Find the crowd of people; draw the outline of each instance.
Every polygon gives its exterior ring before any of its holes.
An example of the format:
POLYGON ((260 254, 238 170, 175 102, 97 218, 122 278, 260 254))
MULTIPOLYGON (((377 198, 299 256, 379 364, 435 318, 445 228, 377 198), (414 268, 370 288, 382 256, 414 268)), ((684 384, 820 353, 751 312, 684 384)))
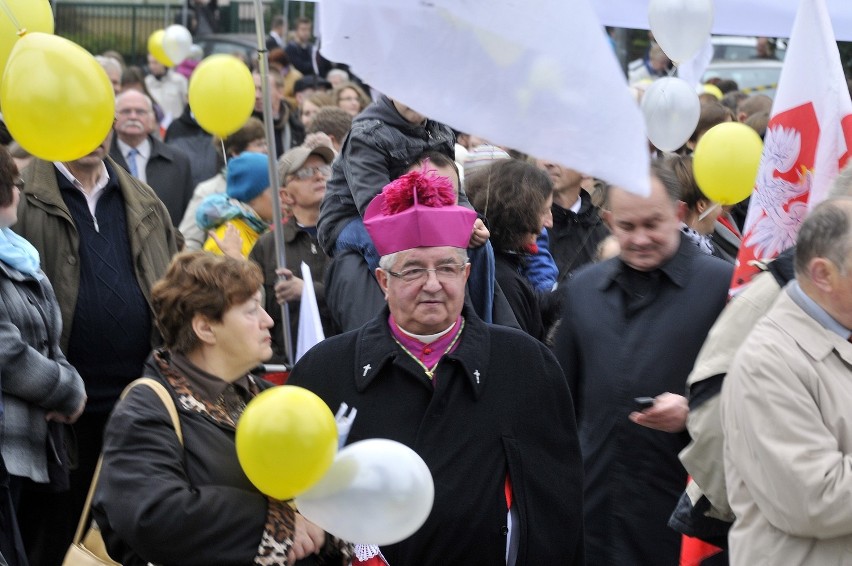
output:
MULTIPOLYGON (((667 155, 649 144, 650 194, 642 197, 573 169, 458 131, 366 86, 345 70, 318 57, 310 20, 299 19, 289 40, 284 18, 275 18, 267 39, 274 139, 267 145, 260 74, 255 69, 255 115, 224 140, 206 133, 194 119, 185 88, 193 65, 168 70, 150 57, 146 69, 125 66, 116 52, 98 57, 116 92, 115 127, 92 153, 67 163, 32 158, 11 139, 0 158, 0 566, 60 566, 82 516, 92 515, 111 557, 122 564, 361 564, 398 566, 436 564, 680 564, 684 534, 717 547, 704 564, 847 564, 852 538, 851 430, 843 409, 852 365, 852 169, 841 171, 828 198, 804 221, 797 245, 781 254, 734 301, 726 301, 749 203, 725 207, 704 196, 693 175, 691 152, 705 131, 720 123, 739 120, 765 135, 772 99, 762 94, 745 95, 732 84, 718 84, 722 97, 704 93, 696 131, 679 151, 667 155), (247 402, 274 384, 264 378, 264 364, 286 364, 290 384, 308 388, 335 410, 343 403, 359 411, 346 441, 389 438, 413 448, 431 470, 435 486, 434 508, 423 526, 407 539, 382 547, 339 539, 302 517, 294 506, 260 493, 238 466, 235 429, 247 402), (308 264, 324 339, 295 361, 304 291, 301 264, 308 264), (140 376, 152 377, 167 394, 142 386, 124 388, 140 376), (277 159, 279 187, 269 182, 269 153, 277 159), (285 264, 279 264, 276 232, 283 233, 285 264), (276 198, 285 216, 274 226, 276 198), (88 509, 87 497, 94 476, 98 484, 88 509)), ((645 75, 665 67, 663 51, 651 48, 645 75)))

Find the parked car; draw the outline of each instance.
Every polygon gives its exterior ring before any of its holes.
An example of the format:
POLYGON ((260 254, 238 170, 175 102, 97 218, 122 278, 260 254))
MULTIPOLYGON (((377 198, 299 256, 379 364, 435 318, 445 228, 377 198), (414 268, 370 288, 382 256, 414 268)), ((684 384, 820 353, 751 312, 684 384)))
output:
POLYGON ((245 56, 246 60, 252 65, 256 65, 257 57, 257 40, 256 35, 250 34, 212 34, 204 36, 195 39, 194 43, 200 46, 203 50, 205 57, 214 54, 230 54, 239 53, 245 56))
POLYGON ((714 78, 735 80, 740 91, 749 94, 759 92, 774 98, 783 63, 779 60, 755 59, 746 61, 714 61, 709 64, 702 78, 702 83, 714 78))
MULTIPOLYGON (((713 61, 744 61, 757 59, 757 37, 731 36, 714 36, 710 39, 714 49, 713 61)), ((775 42, 775 57, 779 60, 783 60, 786 52, 786 40, 780 39, 775 42)))

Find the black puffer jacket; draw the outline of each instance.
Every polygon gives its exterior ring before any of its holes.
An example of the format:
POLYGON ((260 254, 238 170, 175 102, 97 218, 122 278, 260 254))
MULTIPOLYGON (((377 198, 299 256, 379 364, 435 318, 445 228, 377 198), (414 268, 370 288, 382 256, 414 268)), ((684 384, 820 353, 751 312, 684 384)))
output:
MULTIPOLYGON (((332 255, 334 245, 341 231, 350 219, 362 216, 369 202, 392 180, 403 174, 412 161, 426 151, 435 150, 454 158, 455 135, 447 125, 428 119, 423 125, 415 125, 405 120, 395 108, 390 98, 383 96, 355 118, 350 131, 343 143, 340 154, 332 166, 332 177, 328 180, 326 193, 321 205, 318 223, 318 236, 320 244, 328 255, 332 255)), ((462 205, 470 207, 466 196, 461 192, 459 200, 462 205)))

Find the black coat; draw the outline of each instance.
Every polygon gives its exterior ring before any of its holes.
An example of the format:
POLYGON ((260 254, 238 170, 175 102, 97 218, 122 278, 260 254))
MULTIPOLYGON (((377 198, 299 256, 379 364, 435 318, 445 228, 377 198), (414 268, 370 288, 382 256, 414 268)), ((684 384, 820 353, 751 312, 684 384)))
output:
MULTIPOLYGON (((184 213, 194 191, 190 162, 188 157, 180 150, 170 146, 149 135, 148 138, 151 145, 151 151, 146 168, 146 182, 153 190, 166 207, 170 215, 173 226, 177 227, 183 218, 184 213)), ((116 163, 129 172, 127 163, 116 140, 110 150, 110 155, 116 163)))
MULTIPOLYGON (((167 565, 187 564, 248 566, 254 564, 262 536, 269 534, 269 500, 252 485, 241 468, 236 452, 234 427, 214 418, 195 395, 188 397, 180 395, 152 356, 147 362, 144 374, 161 382, 175 401, 183 434, 183 447, 179 442, 166 408, 154 391, 146 386, 135 387, 115 408, 106 427, 104 442, 104 463, 93 505, 93 515, 101 530, 110 555, 126 566, 143 566, 148 562, 167 565)), ((340 542, 328 536, 323 551, 324 564, 339 564, 343 561, 335 554, 340 542)), ((270 383, 255 378, 259 391, 272 387, 270 383)), ((314 565, 321 557, 313 556, 297 563, 314 565)), ((283 565, 284 560, 273 560, 268 564, 283 565)))
MULTIPOLYGON (((335 243, 341 231, 350 219, 361 217, 372 199, 392 180, 405 173, 414 160, 427 151, 435 150, 454 160, 455 135, 447 125, 428 119, 423 125, 412 124, 402 117, 388 97, 382 96, 354 119, 350 130, 343 142, 339 156, 332 164, 332 176, 328 179, 326 192, 321 205, 318 223, 318 239, 328 255, 333 255, 335 243)), ((459 195, 459 204, 471 208, 462 190, 459 195)))
POLYGON ((392 566, 464 564, 468 566, 505 564, 506 524, 505 475, 509 472, 520 517, 520 534, 517 566, 583 564, 582 473, 571 399, 556 360, 544 346, 518 330, 484 324, 466 307, 463 312, 466 324, 456 350, 444 357, 437 368, 435 387, 418 364, 395 344, 389 329, 387 308, 361 329, 330 338, 313 348, 296 364, 288 383, 308 388, 324 399, 334 413, 342 401, 359 410, 347 442, 371 438, 389 438, 411 447, 424 459, 432 474, 436 490, 433 509, 425 524, 412 537, 381 549, 392 566))
POLYGON ((165 144, 181 151, 190 159, 191 174, 193 187, 217 174, 221 168, 220 162, 223 158, 220 150, 213 143, 213 136, 202 129, 193 116, 188 104, 179 118, 172 122, 167 129, 164 139, 165 144))
POLYGON ((708 331, 724 306, 732 274, 732 265, 703 253, 691 242, 682 238, 678 253, 655 273, 658 278, 638 305, 628 311, 621 284, 628 270, 618 257, 580 270, 563 289, 563 318, 554 343, 555 353, 566 374, 574 398, 585 470, 585 521, 589 564, 677 566, 681 536, 666 525, 686 484, 686 473, 677 456, 686 445, 689 435, 656 431, 633 423, 627 417, 635 408, 633 398, 643 396, 654 397, 667 391, 685 396, 686 379, 708 331))
MULTIPOLYGON (((234 445, 235 429, 224 426, 198 411, 187 409, 176 402, 184 439, 184 447, 180 445, 165 407, 152 389, 140 385, 115 407, 106 428, 104 443, 104 465, 93 504, 94 514, 111 555, 123 564, 143 564, 147 561, 166 564, 185 564, 191 555, 201 562, 224 564, 251 564, 256 553, 267 517, 267 500, 248 480, 238 462, 234 445)), ((175 399, 175 393, 153 360, 148 360, 144 374, 160 380, 175 399)), ((259 380, 262 387, 270 385, 259 380)))
POLYGON ((590 196, 585 190, 580 190, 581 206, 577 213, 556 204, 552 204, 553 226, 548 228, 549 248, 559 270, 558 282, 563 283, 575 270, 595 260, 598 244, 611 233, 600 217, 598 208, 593 205, 590 196))
MULTIPOLYGON (((283 226, 286 260, 286 267, 297 277, 301 278, 301 264, 303 260, 310 268, 322 325, 325 336, 330 336, 335 333, 331 315, 326 305, 324 280, 328 259, 320 247, 315 236, 298 227, 295 217, 291 217, 283 226)), ((260 265, 264 273, 265 309, 273 320, 272 338, 273 356, 267 363, 272 364, 284 364, 286 359, 283 337, 281 307, 276 300, 274 286, 278 279, 276 272, 277 264, 274 232, 270 231, 262 235, 250 252, 249 258, 260 265)), ((298 343, 298 331, 301 301, 295 300, 288 303, 291 340, 294 354, 298 343)))
POLYGON ((542 314, 542 306, 539 294, 535 291, 530 283, 520 272, 525 255, 517 254, 511 254, 495 250, 495 278, 503 292, 521 329, 537 340, 544 342, 546 330, 542 314))

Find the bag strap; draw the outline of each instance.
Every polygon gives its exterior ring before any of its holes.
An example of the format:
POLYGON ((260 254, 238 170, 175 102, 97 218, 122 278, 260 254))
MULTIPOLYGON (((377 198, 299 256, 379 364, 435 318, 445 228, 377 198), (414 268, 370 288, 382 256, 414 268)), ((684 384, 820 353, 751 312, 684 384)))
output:
MULTIPOLYGON (((158 381, 149 377, 143 377, 135 380, 126 387, 118 399, 122 400, 135 387, 139 385, 145 385, 151 388, 159 397, 169 414, 174 429, 179 441, 183 447, 183 435, 176 406, 171 396, 163 385, 158 381)), ((98 460, 84 506, 73 541, 74 545, 79 544, 83 537, 90 521, 91 505, 96 488, 103 462, 103 451, 98 460)))

